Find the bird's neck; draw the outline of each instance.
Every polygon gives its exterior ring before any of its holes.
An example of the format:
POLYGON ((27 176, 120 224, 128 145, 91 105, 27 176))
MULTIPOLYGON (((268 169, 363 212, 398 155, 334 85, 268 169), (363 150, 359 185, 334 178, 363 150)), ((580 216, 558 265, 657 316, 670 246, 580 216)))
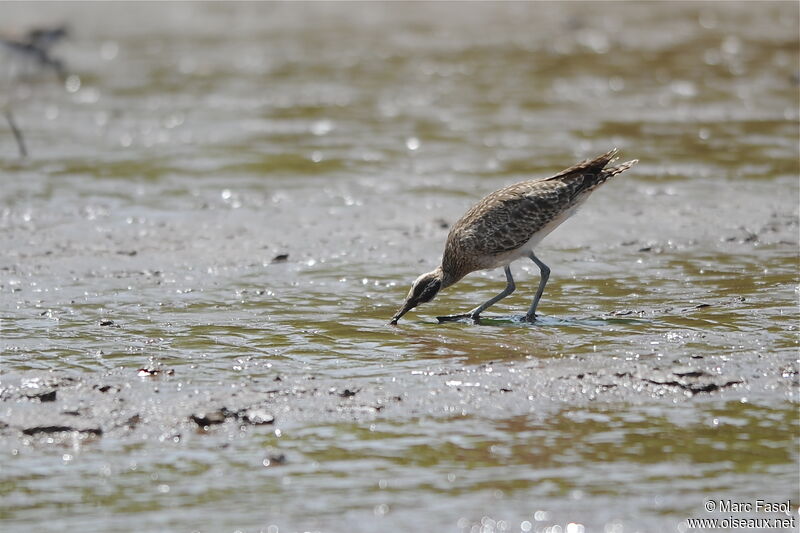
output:
POLYGON ((446 269, 441 266, 437 269, 441 274, 442 283, 441 287, 442 289, 454 284, 462 278, 463 278, 466 273, 463 274, 459 272, 455 271, 451 269, 446 269))

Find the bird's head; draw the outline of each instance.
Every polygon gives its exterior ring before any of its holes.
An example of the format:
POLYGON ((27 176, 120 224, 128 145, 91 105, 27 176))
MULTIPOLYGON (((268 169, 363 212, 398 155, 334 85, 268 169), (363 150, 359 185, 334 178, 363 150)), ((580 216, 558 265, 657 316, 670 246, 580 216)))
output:
POLYGON ((431 272, 423 274, 414 281, 406 297, 405 301, 392 318, 390 322, 391 325, 396 325, 399 319, 410 310, 421 304, 431 301, 442 287, 443 275, 441 268, 438 268, 431 272))

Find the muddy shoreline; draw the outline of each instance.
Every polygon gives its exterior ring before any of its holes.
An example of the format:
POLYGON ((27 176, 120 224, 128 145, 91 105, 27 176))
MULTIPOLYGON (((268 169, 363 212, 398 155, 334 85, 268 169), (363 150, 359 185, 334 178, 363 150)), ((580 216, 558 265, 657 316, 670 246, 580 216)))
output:
POLYGON ((428 4, 270 4, 266 3, 92 4, 5 4, 0 36, 14 36, 32 27, 68 23, 70 36, 51 51, 74 76, 68 83, 37 75, 0 86, 24 135, 29 156, 22 160, 10 131, 0 138, 0 530, 7 531, 258 531, 528 531, 685 532, 689 518, 716 517, 702 506, 708 500, 798 502, 798 350, 799 164, 797 107, 800 13, 792 3, 580 4, 576 3, 428 4), (480 324, 437 324, 435 316, 464 312, 504 287, 503 271, 474 273, 407 315, 396 328, 386 325, 415 277, 436 267, 449 227, 480 197, 507 184, 551 174, 615 147, 640 164, 596 190, 583 209, 542 242, 536 253, 552 270, 535 325, 513 320, 528 307, 538 281, 536 265, 523 261, 512 264, 517 291, 488 312, 480 324))

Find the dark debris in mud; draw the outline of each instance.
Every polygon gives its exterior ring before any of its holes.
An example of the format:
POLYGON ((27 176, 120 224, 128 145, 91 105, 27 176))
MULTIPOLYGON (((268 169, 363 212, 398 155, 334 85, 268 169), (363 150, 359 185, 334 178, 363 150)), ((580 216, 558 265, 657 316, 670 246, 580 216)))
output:
POLYGON ((640 368, 635 371, 622 371, 610 373, 602 369, 596 372, 579 373, 575 377, 580 380, 589 380, 605 390, 619 386, 651 391, 656 395, 663 395, 667 390, 682 391, 690 395, 713 392, 746 383, 743 379, 724 375, 715 375, 705 370, 687 367, 676 367, 667 371, 658 369, 640 368))
POLYGON ((332 394, 336 394, 342 398, 351 398, 357 395, 360 389, 352 389, 346 388, 340 391, 335 388, 331 388, 329 392, 332 394))
POLYGON ((287 456, 283 453, 270 453, 262 460, 262 465, 266 467, 271 467, 278 466, 286 464, 288 460, 287 456))
POLYGON ((733 296, 710 302, 690 302, 673 306, 662 307, 646 309, 622 309, 612 312, 607 316, 614 317, 634 316, 642 317, 646 316, 655 317, 677 313, 682 314, 688 314, 697 311, 709 309, 737 307, 747 300, 740 296, 733 296))
POLYGON ((152 368, 149 367, 145 368, 140 368, 137 372, 138 377, 154 377, 158 376, 163 373, 167 375, 174 375, 174 369, 168 369, 152 368))
POLYGON ((32 399, 36 399, 40 402, 52 402, 56 400, 57 395, 57 391, 53 390, 51 391, 32 394, 28 394, 26 398, 32 399))
POLYGON ((129 379, 139 371, 123 368, 102 374, 29 377, 14 380, 3 374, 0 403, 6 413, 0 426, 0 440, 62 435, 58 439, 154 439, 182 441, 188 438, 222 438, 261 427, 283 429, 299 424, 339 421, 367 421, 382 417, 394 420, 438 416, 449 406, 457 406, 463 416, 500 417, 562 409, 564 404, 578 405, 601 401, 606 403, 700 401, 704 398, 774 396, 776 391, 791 399, 798 388, 797 372, 790 363, 766 360, 754 354, 727 360, 713 355, 696 360, 688 355, 682 360, 635 360, 599 358, 588 355, 560 359, 503 361, 463 366, 444 363, 388 380, 377 378, 348 379, 347 386, 335 379, 285 373, 248 380, 236 387, 217 382, 187 385, 177 374, 159 373, 159 379, 129 379), (42 402, 36 394, 50 400, 42 402), (152 401, 158 391, 158 402, 152 401))
POLYGON ((208 429, 210 426, 222 424, 228 420, 233 419, 251 425, 268 425, 274 423, 275 419, 274 415, 264 408, 256 407, 244 408, 234 411, 224 407, 210 411, 191 415, 190 419, 203 429, 208 429))
POLYGON ((102 429, 98 428, 89 428, 81 429, 70 426, 63 426, 56 425, 52 426, 36 426, 23 429, 22 434, 32 436, 39 434, 47 434, 67 432, 74 432, 98 436, 102 435, 103 433, 102 429))
POLYGON ((190 417, 196 424, 204 428, 206 428, 212 425, 220 424, 224 423, 228 416, 228 411, 223 408, 223 409, 197 414, 192 414, 190 417))
POLYGON ((743 383, 743 381, 738 379, 731 379, 723 377, 717 378, 709 375, 704 372, 695 372, 684 374, 674 373, 657 373, 649 377, 643 378, 648 383, 673 387, 677 387, 693 394, 706 393, 711 392, 743 383))

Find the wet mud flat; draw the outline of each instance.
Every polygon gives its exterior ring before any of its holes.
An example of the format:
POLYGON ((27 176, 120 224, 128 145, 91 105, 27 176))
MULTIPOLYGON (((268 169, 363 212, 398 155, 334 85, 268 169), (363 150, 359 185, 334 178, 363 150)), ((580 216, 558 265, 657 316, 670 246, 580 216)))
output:
MULTIPOLYGON (((404 528, 420 493, 431 482, 450 495, 449 504, 427 522, 441 529, 469 529, 471 524, 529 522, 541 527, 568 521, 591 525, 627 521, 666 531, 679 526, 679 516, 702 513, 700 506, 710 491, 713 497, 750 501, 749 476, 769 476, 770 484, 759 489, 758 498, 777 501, 793 497, 796 455, 783 439, 796 430, 797 368, 791 355, 738 354, 736 358, 696 353, 688 357, 609 358, 586 355, 549 359, 491 360, 469 364, 431 360, 402 372, 383 362, 370 376, 332 378, 319 371, 296 376, 256 359, 244 363, 244 376, 223 381, 192 379, 189 367, 162 365, 85 373, 33 371, 2 376, 0 438, 6 454, 6 475, 17 477, 17 489, 6 492, 5 523, 11 530, 38 521, 19 490, 61 493, 56 485, 77 475, 99 485, 87 497, 104 502, 108 484, 126 498, 146 497, 150 509, 164 508, 169 529, 213 531, 235 526, 259 531, 273 524, 283 529, 370 530, 377 524, 391 528, 404 528), (177 518, 171 510, 175 505, 188 509, 216 509, 215 517, 177 518), (336 478, 361 479, 345 492, 358 494, 354 501, 339 501, 336 478), (591 502, 584 511, 564 510, 561 501, 577 499, 591 502), (617 506, 621 500, 638 506, 634 518, 625 519, 617 506), (728 469, 716 465, 734 460, 743 471, 713 480, 728 469), (312 519, 295 514, 309 505, 296 502, 311 492, 312 519), (699 471, 714 488, 691 488, 699 471), (221 467, 240 471, 236 481, 223 481, 221 467), (664 513, 675 518, 665 529, 658 525, 664 513), (684 494, 670 493, 676 482, 686 484, 684 494), (25 461, 35 461, 47 471, 33 472, 25 461), (663 472, 664 457, 669 457, 670 474, 663 472), (272 494, 266 506, 258 495, 272 494), (336 511, 347 508, 345 519, 336 511)), ((152 521, 153 512, 132 511, 129 504, 108 502, 115 518, 101 519, 108 531, 127 530, 126 516, 140 516, 144 530, 164 528, 162 520, 152 521)), ((94 524, 99 519, 82 504, 83 499, 67 504, 67 512, 41 525, 46 531, 55 523, 94 524)), ((689 317, 706 308, 686 310, 689 317)))
POLYGON ((712 500, 798 502, 798 207, 797 8, 790 3, 685 5, 477 4, 451 12, 443 5, 366 4, 346 13, 328 5, 184 4, 80 8, 51 6, 52 22, 22 3, 3 7, 19 28, 71 19, 72 36, 52 52, 79 76, 67 88, 48 79, 29 81, 13 108, 30 156, 20 160, 10 132, 0 142, 0 531, 408 531, 685 531, 688 518, 716 517, 702 506, 712 500), (528 308, 539 278, 534 264, 514 263, 517 291, 476 323, 437 324, 435 316, 465 311, 495 294, 505 285, 502 271, 473 274, 389 327, 387 323, 415 277, 435 267, 449 228, 482 195, 522 179, 550 174, 616 146, 639 165, 597 190, 579 213, 547 238, 536 252, 553 270, 534 325, 514 320, 528 308))
POLYGON ((432 364, 424 370, 415 370, 400 378, 325 379, 312 374, 293 378, 279 375, 243 379, 229 386, 198 385, 171 370, 156 368, 111 371, 94 375, 34 373, 4 379, 0 399, 7 407, 1 427, 6 446, 38 444, 31 437, 58 442, 67 439, 107 436, 123 440, 172 440, 179 443, 182 434, 213 435, 213 426, 224 425, 221 435, 259 425, 294 428, 302 424, 404 420, 441 416, 451 410, 455 416, 496 418, 531 414, 544 416, 572 405, 579 407, 603 404, 625 408, 628 404, 703 402, 756 402, 771 395, 790 400, 796 392, 798 377, 792 361, 759 357, 733 361, 696 355, 687 360, 644 362, 598 360, 588 356, 549 361, 502 362, 492 361, 473 366, 432 364))
MULTIPOLYGON (((798 380, 794 299, 796 219, 792 202, 754 202, 747 230, 742 230, 735 201, 716 207, 695 202, 698 218, 714 208, 724 235, 715 237, 695 218, 665 239, 638 229, 661 224, 656 203, 675 206, 666 216, 678 217, 684 199, 645 194, 635 185, 629 195, 645 198, 640 214, 613 217, 600 202, 580 214, 586 223, 564 226, 565 249, 551 247, 552 264, 560 265, 537 324, 516 321, 536 283, 535 267, 522 269, 521 292, 477 323, 436 324, 439 311, 466 308, 503 285, 497 273, 469 279, 394 328, 385 324, 407 289, 385 266, 383 276, 374 275, 375 258, 385 250, 364 248, 343 259, 325 245, 346 231, 365 243, 380 239, 353 219, 339 218, 312 238, 292 223, 283 227, 282 240, 259 240, 250 229, 264 214, 255 195, 252 207, 232 211, 221 202, 211 208, 198 198, 185 219, 150 218, 145 224, 167 237, 156 239, 132 230, 125 216, 88 217, 31 245, 34 226, 7 228, 19 259, 6 263, 4 341, 6 362, 0 383, 0 438, 10 479, 2 517, 11 530, 33 523, 50 498, 62 498, 60 484, 97 485, 49 523, 78 527, 100 521, 85 501, 105 502, 113 517, 100 520, 109 531, 124 531, 133 515, 145 530, 304 529, 327 531, 409 528, 425 493, 445 506, 424 519, 436 530, 468 530, 476 524, 530 523, 539 529, 572 521, 590 527, 626 522, 657 531, 674 531, 686 517, 702 514, 707 497, 781 500, 795 497, 798 380), (590 228, 611 221, 617 232, 578 249, 571 242, 592 241, 590 228), (141 511, 108 499, 107 491, 145 500, 141 511), (175 517, 174 507, 199 512, 198 518, 175 517), (77 240, 98 224, 106 228, 96 238, 77 240), (316 250, 312 256, 291 243, 303 241, 316 250), (81 246, 103 260, 89 262, 81 246), (191 238, 200 220, 203 239, 191 238), (563 506, 582 501, 582 512, 563 506), (754 491, 754 479, 770 479, 754 491), (636 510, 620 511, 621 500, 636 510)), ((398 244, 415 235, 413 253, 421 259, 433 256, 447 229, 435 214, 418 230, 398 218, 388 235, 398 244)), ((460 199, 446 212, 458 214, 460 199)))
MULTIPOLYGON (((694 257, 719 270, 698 286, 659 272, 657 281, 640 277, 639 271, 596 276, 612 287, 671 282, 684 287, 677 298, 620 298, 599 293, 586 309, 555 301, 559 315, 542 314, 532 325, 520 321, 528 295, 536 285, 535 266, 523 269, 528 278, 508 305, 489 310, 479 322, 436 323, 436 309, 464 306, 503 285, 498 276, 451 289, 443 304, 423 306, 396 328, 386 324, 406 288, 393 280, 378 280, 363 293, 340 279, 341 258, 318 264, 283 242, 261 245, 246 230, 262 213, 257 209, 235 213, 230 227, 217 226, 218 214, 204 205, 184 219, 168 223, 150 222, 172 239, 136 238, 126 219, 110 220, 98 238, 58 250, 67 237, 54 230, 33 247, 35 226, 6 228, 6 244, 27 243, 14 252, 21 260, 0 266, 12 281, 3 284, 7 303, 15 302, 15 317, 5 315, 4 326, 7 367, 2 374, 0 430, 6 449, 40 441, 104 436, 125 441, 180 440, 183 435, 212 439, 262 425, 296 428, 306 424, 409 420, 446 415, 495 419, 509 416, 540 415, 598 404, 613 406, 742 402, 778 406, 798 401, 796 315, 791 284, 766 282, 750 287, 724 273, 755 265, 754 277, 771 274, 792 281, 798 226, 791 200, 778 208, 751 209, 749 230, 738 225, 738 208, 717 209, 717 217, 728 215, 728 234, 709 242, 702 223, 685 221, 699 231, 664 240, 627 238, 643 226, 653 227, 680 214, 644 208, 633 220, 609 220, 609 213, 582 213, 590 228, 604 223, 624 228, 616 243, 602 242, 556 255, 590 272, 599 257, 622 257, 621 263, 648 264, 644 272, 694 257), (86 356, 75 359, 74 368, 54 368, 50 362, 76 334, 84 338, 86 356), (185 250, 195 226, 206 215, 210 220, 199 224, 220 234, 203 233, 201 243, 185 250), (345 284, 346 304, 325 308, 327 293, 339 299, 345 284), (103 258, 100 271, 85 260, 89 249, 103 258), (382 346, 362 347, 358 340, 380 335, 382 346), (223 263, 211 257, 220 242, 227 242, 223 263), (155 290, 164 301, 141 303, 142 295, 155 290), (209 264, 189 267, 201 273, 181 271, 202 256, 209 264), (101 305, 91 302, 103 293, 117 295, 101 305), (296 345, 306 345, 311 356, 295 355, 296 345), (59 280, 65 266, 73 276, 69 284, 59 280), (63 283, 55 296, 42 286, 63 283), (767 272, 760 270, 763 256, 771 256, 767 272), (37 330, 50 341, 26 336, 37 330), (92 296, 86 288, 106 284, 92 296)), ((327 224, 331 235, 349 232, 365 243, 382 238, 347 219, 327 224)), ((431 255, 448 226, 431 219, 420 255, 431 255)), ((310 241, 299 227, 290 223, 281 230, 287 242, 310 241)), ((587 238, 586 228, 573 224, 564 228, 565 240, 587 238)), ((74 240, 97 223, 90 216, 69 231, 74 240)), ((355 261, 367 276, 372 253, 366 248, 355 261)), ((402 242, 411 234, 399 221, 393 239, 402 242)), ((330 236, 321 234, 311 246, 323 251, 330 236)), ((563 295, 558 278, 551 290, 563 295)), ((355 286, 366 285, 357 273, 355 286)))

